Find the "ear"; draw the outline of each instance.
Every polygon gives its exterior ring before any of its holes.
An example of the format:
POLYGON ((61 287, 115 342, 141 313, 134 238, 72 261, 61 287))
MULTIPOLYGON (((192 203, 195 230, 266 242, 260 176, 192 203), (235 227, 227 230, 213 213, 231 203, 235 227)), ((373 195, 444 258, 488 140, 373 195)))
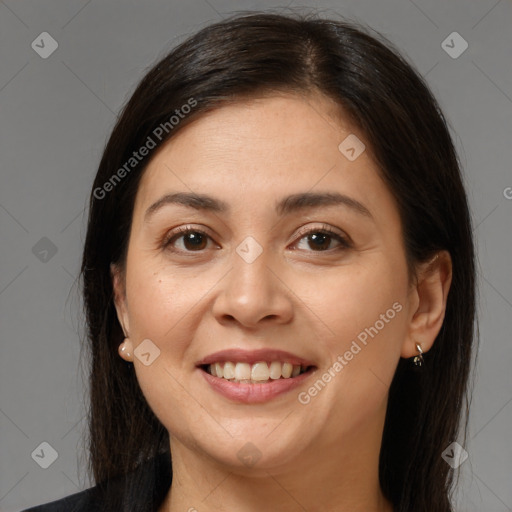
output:
POLYGON ((123 330, 125 337, 129 337, 129 321, 126 301, 125 278, 124 274, 118 265, 111 263, 110 270, 114 295, 114 302, 117 313, 117 316, 123 330))
POLYGON ((410 321, 407 335, 401 350, 401 356, 406 359, 417 355, 416 343, 420 344, 424 353, 430 350, 442 326, 444 320, 448 295, 452 279, 452 261, 449 252, 442 250, 432 260, 419 266, 417 273, 417 280, 411 291, 410 300, 414 307, 410 321))

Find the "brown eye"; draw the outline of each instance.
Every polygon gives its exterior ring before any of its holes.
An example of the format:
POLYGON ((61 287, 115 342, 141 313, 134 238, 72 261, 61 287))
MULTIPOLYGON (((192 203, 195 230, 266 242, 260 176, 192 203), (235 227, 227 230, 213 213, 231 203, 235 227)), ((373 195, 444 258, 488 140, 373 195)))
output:
POLYGON ((333 238, 329 235, 324 233, 314 233, 307 236, 309 246, 314 249, 325 250, 329 249, 329 246, 333 238))
POLYGON ((350 248, 351 246, 350 242, 340 234, 332 230, 328 227, 324 227, 321 229, 313 229, 300 233, 299 245, 302 240, 306 240, 307 247, 315 252, 321 252, 331 250, 340 250, 350 248), (332 242, 335 242, 335 246, 331 247, 332 242))
POLYGON ((192 232, 182 235, 183 239, 183 244, 187 250, 200 250, 205 248, 207 240, 206 236, 198 232, 192 232))
POLYGON ((167 238, 163 245, 163 246, 177 252, 181 251, 186 252, 195 252, 203 250, 207 247, 208 241, 210 237, 204 232, 196 229, 188 228, 178 230, 178 233, 174 232, 167 238))

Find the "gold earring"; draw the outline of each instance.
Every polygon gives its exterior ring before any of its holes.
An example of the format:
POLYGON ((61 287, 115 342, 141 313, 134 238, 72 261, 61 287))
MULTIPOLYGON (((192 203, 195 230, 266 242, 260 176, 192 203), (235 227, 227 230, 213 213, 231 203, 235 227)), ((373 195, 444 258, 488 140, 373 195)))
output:
POLYGON ((128 339, 130 338, 125 338, 123 342, 119 345, 118 350, 119 355, 125 360, 129 362, 133 362, 133 347, 132 342, 128 339))
POLYGON ((421 346, 419 343, 416 343, 416 348, 418 352, 418 355, 414 357, 413 362, 416 367, 420 367, 423 366, 424 362, 423 353, 421 346))

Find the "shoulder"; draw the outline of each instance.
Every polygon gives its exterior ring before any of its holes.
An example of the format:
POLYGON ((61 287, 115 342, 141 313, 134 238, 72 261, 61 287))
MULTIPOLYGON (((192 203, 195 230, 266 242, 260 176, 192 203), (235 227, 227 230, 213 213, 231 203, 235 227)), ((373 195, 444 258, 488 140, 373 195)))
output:
POLYGON ((124 510, 132 509, 131 504, 135 501, 144 503, 148 510, 156 510, 163 501, 169 489, 172 477, 172 469, 170 453, 166 452, 158 455, 142 464, 133 472, 126 475, 122 475, 85 490, 55 501, 27 509, 21 512, 103 512, 107 510, 124 510))
POLYGON ((97 499, 97 487, 92 487, 92 488, 73 494, 61 499, 48 503, 27 509, 22 512, 94 512, 100 510, 97 499))

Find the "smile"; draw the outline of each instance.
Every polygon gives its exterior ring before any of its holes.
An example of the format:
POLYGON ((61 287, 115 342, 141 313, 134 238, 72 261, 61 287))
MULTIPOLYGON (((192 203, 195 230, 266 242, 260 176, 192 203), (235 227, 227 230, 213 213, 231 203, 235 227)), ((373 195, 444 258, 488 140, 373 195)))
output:
POLYGON ((263 349, 251 351, 236 349, 231 349, 212 354, 195 364, 203 377, 215 392, 233 401, 241 403, 260 403, 269 401, 297 387, 310 377, 317 368, 313 363, 284 351, 263 349))
POLYGON ((289 362, 282 363, 278 361, 267 362, 261 361, 251 365, 245 362, 235 362, 228 361, 224 363, 217 362, 206 366, 205 370, 211 375, 220 378, 233 382, 255 384, 269 382, 280 379, 288 379, 296 377, 306 372, 308 368, 301 365, 294 365, 289 362))

